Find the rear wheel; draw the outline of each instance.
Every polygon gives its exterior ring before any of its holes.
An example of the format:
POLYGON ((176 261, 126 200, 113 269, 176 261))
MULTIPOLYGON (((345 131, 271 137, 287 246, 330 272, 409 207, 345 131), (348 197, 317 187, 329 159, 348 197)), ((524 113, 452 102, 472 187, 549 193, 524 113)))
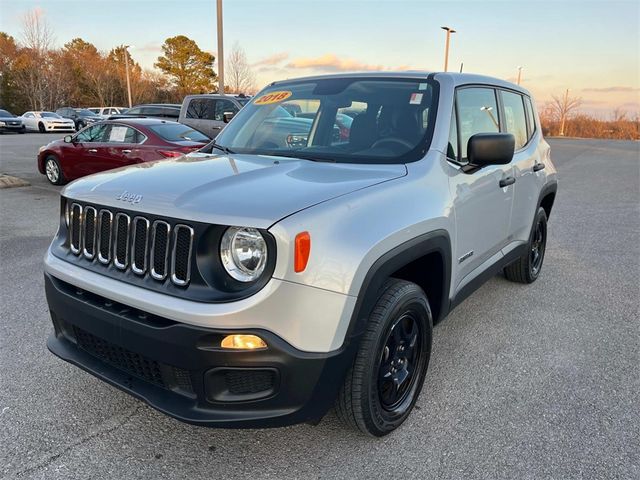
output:
POLYGON ((38 129, 40 133, 45 133, 46 131, 44 124, 41 121, 38 125, 38 129))
POLYGON ((422 388, 430 357, 432 336, 432 317, 427 297, 418 285, 403 280, 389 279, 381 290, 379 298, 371 316, 353 365, 347 375, 336 402, 335 410, 342 422, 371 436, 383 436, 393 431, 405 421, 413 408, 422 388))
POLYGON ((532 228, 528 245, 527 250, 520 258, 503 269, 506 278, 511 281, 522 283, 533 283, 538 277, 542 267, 546 249, 547 233, 547 218, 545 210, 539 206, 532 228))
POLYGON ((45 174, 47 178, 52 184, 57 185, 61 185, 67 182, 60 166, 57 158, 53 155, 48 155, 45 160, 45 174))

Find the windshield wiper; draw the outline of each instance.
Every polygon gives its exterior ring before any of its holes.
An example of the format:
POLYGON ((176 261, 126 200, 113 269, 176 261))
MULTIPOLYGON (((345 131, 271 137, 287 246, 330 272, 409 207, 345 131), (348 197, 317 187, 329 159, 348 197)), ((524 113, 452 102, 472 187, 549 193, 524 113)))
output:
MULTIPOLYGON (((225 153, 226 154, 232 154, 236 153, 228 148, 228 147, 217 144, 215 141, 208 144, 207 147, 210 147, 215 148, 225 153)), ((210 153, 212 152, 207 152, 210 153)))
POLYGON ((281 153, 276 153, 262 154, 260 155, 272 156, 276 156, 288 158, 299 159, 307 160, 316 162, 335 163, 337 162, 333 159, 327 158, 320 158, 312 156, 308 156, 303 154, 299 154, 299 153, 295 151, 291 154, 281 153))

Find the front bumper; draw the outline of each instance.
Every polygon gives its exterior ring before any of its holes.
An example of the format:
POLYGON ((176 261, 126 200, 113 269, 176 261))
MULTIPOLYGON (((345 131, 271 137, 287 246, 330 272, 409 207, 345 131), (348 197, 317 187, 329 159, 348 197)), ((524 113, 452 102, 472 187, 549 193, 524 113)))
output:
POLYGON ((182 421, 205 426, 230 427, 271 427, 319 420, 332 405, 355 353, 355 342, 346 342, 344 348, 328 353, 308 353, 296 349, 273 333, 259 329, 234 330, 235 333, 253 333, 262 337, 268 345, 267 349, 256 351, 227 351, 217 348, 220 340, 229 330, 200 327, 170 320, 132 308, 79 288, 45 273, 45 290, 55 330, 47 344, 52 353, 142 400, 159 410, 182 421))
POLYGON ((48 131, 75 131, 75 124, 47 124, 49 123, 43 125, 45 125, 45 130, 48 131))
POLYGON ((11 132, 18 132, 26 130, 23 124, 14 125, 7 124, 3 125, 0 125, 0 131, 11 132))

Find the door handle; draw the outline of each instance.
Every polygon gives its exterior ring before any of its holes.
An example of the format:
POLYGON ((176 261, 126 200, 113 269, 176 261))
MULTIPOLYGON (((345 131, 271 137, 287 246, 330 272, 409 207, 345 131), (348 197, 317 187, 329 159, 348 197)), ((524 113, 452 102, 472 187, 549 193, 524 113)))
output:
POLYGON ((88 152, 91 153, 97 153, 97 149, 88 149, 88 152))
POLYGON ((131 151, 130 149, 126 149, 122 151, 124 154, 128 154, 132 152, 131 151))
POLYGON ((515 177, 510 176, 500 180, 499 184, 500 188, 502 188, 506 187, 515 183, 516 181, 515 177))
POLYGON ((536 163, 533 167, 533 172, 536 172, 541 170, 545 168, 545 164, 543 163, 536 163))

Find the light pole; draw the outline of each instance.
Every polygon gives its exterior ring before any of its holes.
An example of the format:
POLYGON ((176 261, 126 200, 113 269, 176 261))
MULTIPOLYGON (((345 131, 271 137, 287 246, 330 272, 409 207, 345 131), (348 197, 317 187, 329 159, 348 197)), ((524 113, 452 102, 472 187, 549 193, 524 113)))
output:
POLYGON ((445 26, 441 27, 441 28, 447 32, 446 35, 445 55, 444 64, 444 71, 447 72, 448 68, 448 60, 449 50, 450 40, 450 36, 452 33, 456 33, 456 31, 450 27, 445 26))
POLYGON ((224 62, 223 39, 223 23, 222 0, 217 0, 217 36, 218 50, 217 48, 218 56, 218 93, 224 94, 224 62))
POLYGON ((125 64, 126 78, 127 86, 128 100, 129 108, 133 107, 132 106, 132 101, 131 90, 129 70, 129 65, 128 58, 129 54, 128 51, 129 45, 124 45, 123 48, 124 48, 125 64))
POLYGON ((521 83, 521 75, 523 67, 522 66, 518 66, 517 85, 520 85, 521 83))

